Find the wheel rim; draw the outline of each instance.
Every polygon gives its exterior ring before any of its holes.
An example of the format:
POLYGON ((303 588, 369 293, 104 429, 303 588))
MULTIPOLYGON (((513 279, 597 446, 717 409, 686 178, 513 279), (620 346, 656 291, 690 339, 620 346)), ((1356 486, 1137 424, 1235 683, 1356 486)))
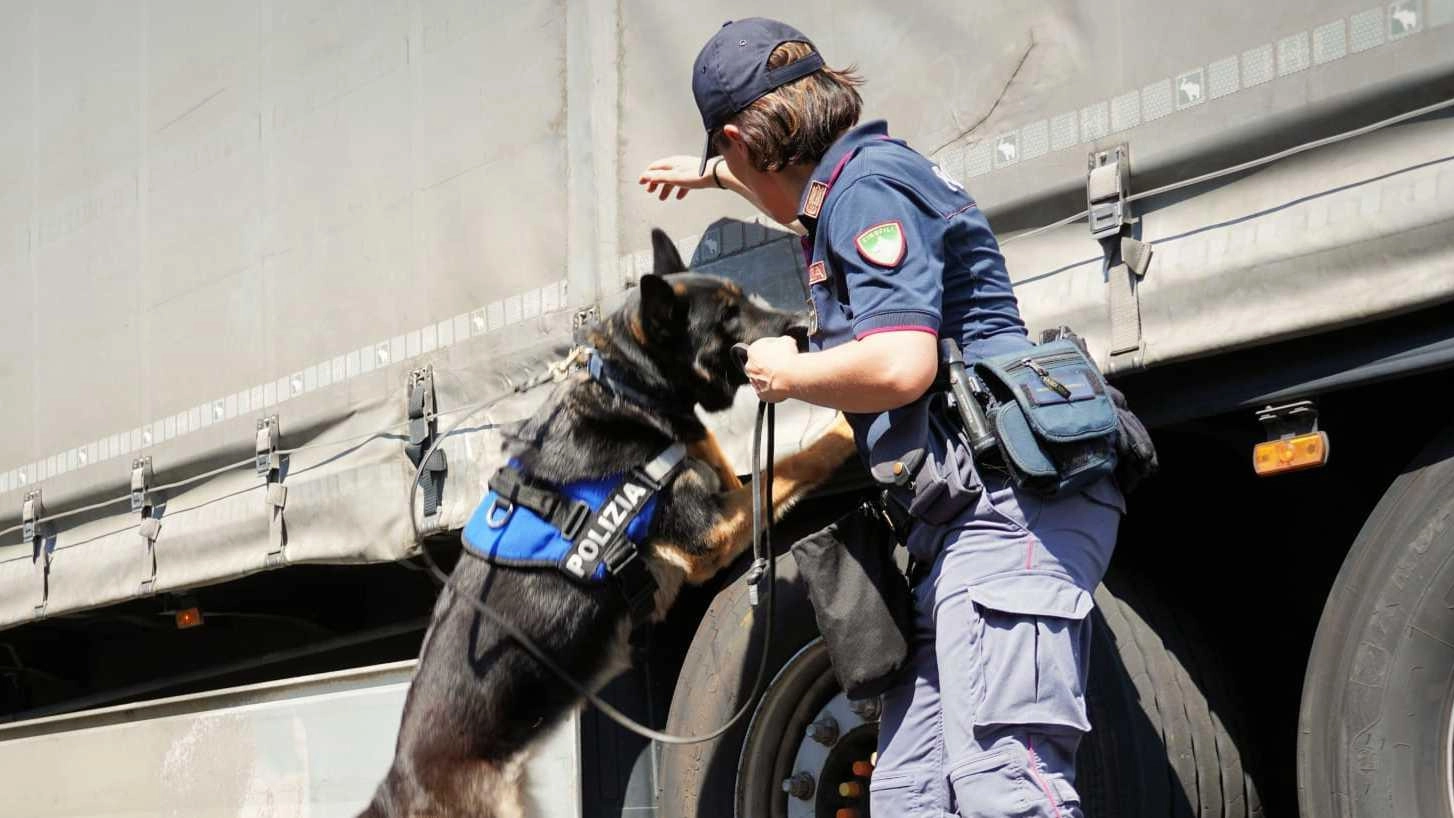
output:
POLYGON ((879 701, 850 702, 836 681, 821 638, 808 644, 788 661, 770 683, 752 714, 738 764, 736 814, 742 818, 766 816, 781 818, 831 818, 839 808, 852 807, 865 818, 869 816, 868 779, 855 774, 854 763, 870 760, 877 738, 879 701))

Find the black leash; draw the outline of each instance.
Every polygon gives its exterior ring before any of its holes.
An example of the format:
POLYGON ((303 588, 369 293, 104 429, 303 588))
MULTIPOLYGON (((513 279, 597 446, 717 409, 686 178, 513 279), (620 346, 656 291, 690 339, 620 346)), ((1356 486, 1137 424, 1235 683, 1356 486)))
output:
MULTIPOLYGON (((621 727, 650 740, 677 745, 699 743, 716 739, 728 732, 751 710, 766 681, 769 659, 775 598, 776 567, 770 540, 771 519, 764 524, 762 504, 764 492, 770 504, 772 490, 775 416, 773 404, 759 402, 754 429, 751 480, 753 488, 752 524, 753 530, 752 544, 754 560, 745 578, 749 583, 749 598, 755 610, 758 603, 758 583, 765 578, 767 583, 763 633, 759 663, 751 692, 738 710, 720 727, 700 736, 679 736, 656 730, 639 723, 600 698, 565 669, 531 638, 508 620, 481 601, 457 593, 451 582, 451 577, 438 566, 425 546, 414 511, 414 502, 424 471, 423 464, 428 463, 436 448, 456 431, 468 418, 510 396, 526 392, 557 379, 557 365, 506 393, 473 409, 458 419, 442 435, 436 435, 433 442, 422 458, 408 491, 408 515, 414 536, 429 571, 446 590, 457 595, 502 630, 533 658, 564 682, 577 694, 621 727), (761 452, 764 425, 767 430, 768 457, 764 485, 761 452)), ((745 360, 745 347, 740 346, 739 363, 745 360)))

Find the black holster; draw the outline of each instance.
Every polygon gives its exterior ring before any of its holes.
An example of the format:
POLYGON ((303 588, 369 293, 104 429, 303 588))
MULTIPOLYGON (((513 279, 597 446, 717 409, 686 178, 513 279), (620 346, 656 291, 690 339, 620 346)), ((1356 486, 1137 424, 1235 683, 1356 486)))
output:
POLYGON ((890 687, 908 662, 914 605, 907 579, 894 560, 895 534, 882 509, 868 502, 823 529, 795 543, 791 550, 808 588, 817 621, 839 682, 850 699, 874 697, 890 687))

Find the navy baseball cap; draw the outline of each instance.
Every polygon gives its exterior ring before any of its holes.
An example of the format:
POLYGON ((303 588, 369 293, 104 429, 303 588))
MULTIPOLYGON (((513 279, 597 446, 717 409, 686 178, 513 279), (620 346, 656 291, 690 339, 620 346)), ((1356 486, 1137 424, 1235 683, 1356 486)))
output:
POLYGON ((707 161, 718 153, 713 144, 712 135, 737 113, 772 90, 823 68, 823 59, 806 35, 785 23, 760 17, 726 22, 697 55, 693 70, 693 93, 707 133, 707 137, 699 174, 705 173, 707 161), (768 68, 768 58, 778 46, 789 42, 803 42, 814 50, 809 56, 774 70, 768 68))

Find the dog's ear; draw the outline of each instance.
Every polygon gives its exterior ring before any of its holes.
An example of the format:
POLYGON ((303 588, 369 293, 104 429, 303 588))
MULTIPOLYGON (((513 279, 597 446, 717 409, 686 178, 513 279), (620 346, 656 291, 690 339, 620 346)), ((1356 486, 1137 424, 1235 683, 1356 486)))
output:
POLYGON ((684 304, 674 291, 672 285, 659 275, 648 274, 641 277, 639 282, 640 296, 640 313, 642 324, 648 337, 660 337, 676 323, 684 304))
POLYGON ((653 227, 652 234, 652 241, 654 258, 653 271, 656 275, 663 275, 687 271, 687 266, 683 261, 676 246, 663 230, 653 227))

